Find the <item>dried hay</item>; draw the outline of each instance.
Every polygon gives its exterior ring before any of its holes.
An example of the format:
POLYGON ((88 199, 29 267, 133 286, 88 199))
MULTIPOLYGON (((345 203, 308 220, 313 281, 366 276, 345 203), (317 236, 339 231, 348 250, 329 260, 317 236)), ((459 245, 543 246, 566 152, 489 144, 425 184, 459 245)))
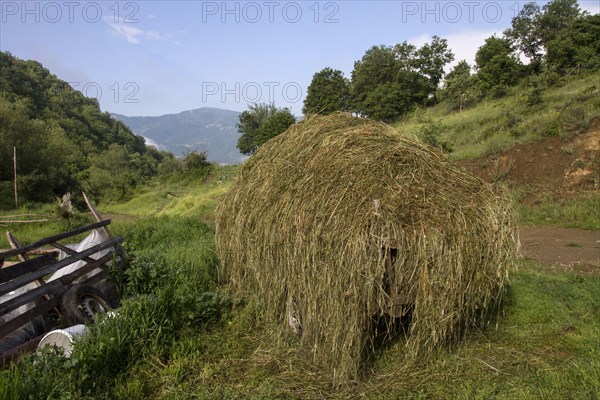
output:
MULTIPOLYGON (((465 172, 437 150, 403 137, 387 125, 341 113, 333 115, 309 117, 263 145, 241 168, 236 181, 217 208, 216 235, 223 271, 236 288, 255 296, 266 316, 287 325, 289 307, 297 308, 302 326, 301 341, 319 366, 337 383, 359 376, 364 357, 372 348, 374 334, 373 318, 386 312, 409 319, 406 343, 407 354, 423 354, 450 340, 460 337, 496 304, 507 282, 507 270, 516 255, 518 241, 513 212, 506 193, 465 172)), ((394 324, 387 324, 385 329, 391 334, 394 324)))

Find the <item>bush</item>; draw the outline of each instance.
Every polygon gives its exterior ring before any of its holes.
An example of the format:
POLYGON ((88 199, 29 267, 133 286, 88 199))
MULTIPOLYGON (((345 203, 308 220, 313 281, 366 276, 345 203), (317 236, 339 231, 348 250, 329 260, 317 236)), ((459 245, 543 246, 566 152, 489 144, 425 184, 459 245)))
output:
POLYGON ((126 393, 134 398, 147 397, 155 387, 152 379, 145 375, 132 382, 130 376, 138 369, 157 360, 168 360, 177 349, 177 341, 195 338, 203 330, 220 321, 232 305, 229 296, 216 290, 217 264, 212 230, 206 225, 194 219, 159 218, 150 220, 141 220, 125 225, 113 224, 113 232, 124 237, 126 251, 131 260, 128 266, 113 277, 122 281, 126 297, 114 316, 105 316, 91 328, 83 341, 77 344, 70 359, 65 359, 50 351, 30 356, 0 372, 0 398, 13 399, 38 399, 121 398, 126 393))

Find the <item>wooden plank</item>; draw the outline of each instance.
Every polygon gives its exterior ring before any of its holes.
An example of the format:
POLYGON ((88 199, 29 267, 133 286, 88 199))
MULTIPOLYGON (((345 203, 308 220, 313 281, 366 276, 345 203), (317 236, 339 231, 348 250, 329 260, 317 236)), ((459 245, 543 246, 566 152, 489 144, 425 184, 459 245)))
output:
POLYGON ((25 214, 8 215, 4 215, 1 217, 6 218, 12 218, 28 216, 44 216, 49 218, 50 216, 50 214, 31 213, 25 214))
POLYGON ((0 304, 0 315, 3 315, 12 311, 23 305, 27 304, 33 301, 38 300, 45 295, 52 293, 58 293, 60 287, 65 285, 60 280, 56 280, 45 284, 45 285, 32 289, 20 295, 0 304))
POLYGON ((1 354, 0 359, 0 369, 8 365, 12 362, 17 360, 21 355, 34 351, 37 347, 39 343, 46 333, 45 333, 33 339, 20 345, 19 345, 12 349, 1 354))
MULTIPOLYGON (((17 249, 21 247, 21 243, 18 240, 11 232, 7 231, 6 234, 7 240, 12 249, 17 249)), ((23 254, 18 254, 17 257, 20 261, 25 261, 29 259, 28 255, 25 253, 23 254)))
MULTIPOLYGON (((85 193, 85 192, 82 191, 82 193, 84 200, 90 211, 96 220, 97 221, 102 221, 103 219, 99 213, 95 208, 85 193)), ((113 236, 108 227, 109 226, 106 226, 102 228, 105 232, 108 238, 112 238, 113 236)))
MULTIPOLYGON (((33 255, 55 254, 58 255, 58 250, 54 248, 44 247, 42 248, 33 249, 26 252, 29 256, 33 255)), ((10 249, 0 249, 0 253, 6 252, 12 250, 10 249)), ((77 244, 73 245, 66 245, 69 246, 76 246, 77 244)), ((5 261, 5 266, 6 264, 9 261, 5 261)))
POLYGON ((6 336, 33 319, 48 312, 53 309, 57 307, 59 303, 59 297, 54 297, 49 300, 45 300, 33 308, 13 319, 2 325, 2 329, 0 331, 0 338, 6 336))
POLYGON ((59 279, 46 283, 42 286, 31 290, 6 302, 0 304, 0 315, 7 313, 21 306, 38 299, 46 294, 61 295, 64 291, 59 290, 59 286, 67 286, 75 280, 89 272, 104 265, 104 264, 112 259, 112 252, 96 260, 94 260, 69 274, 65 275, 59 279))
POLYGON ((12 224, 18 224, 37 223, 47 222, 52 221, 49 219, 40 219, 36 220, 0 220, 0 223, 9 225, 12 224))
MULTIPOLYGON (((89 263, 73 272, 54 281, 47 283, 43 286, 32 290, 18 297, 0 305, 0 314, 11 311, 22 305, 38 299, 43 293, 52 294, 52 298, 44 300, 47 302, 57 300, 56 305, 58 305, 59 299, 69 287, 70 283, 89 272, 99 267, 112 259, 112 252, 107 254, 93 263, 89 263)), ((0 338, 7 335, 37 316, 42 314, 30 313, 30 310, 4 324, 0 333, 0 338), (13 328, 13 321, 19 320, 22 323, 13 328), (22 315, 30 315, 30 319, 23 319, 22 315), (10 327, 12 330, 8 331, 10 327)), ((95 278, 99 281, 102 277, 96 278, 100 273, 83 282, 86 283, 95 278)), ((52 308, 46 310, 43 312, 49 312, 52 308)), ((37 309, 39 305, 32 309, 33 310, 37 309)))
POLYGON ((36 248, 56 242, 69 237, 75 236, 84 232, 103 227, 109 225, 112 220, 109 219, 98 222, 82 227, 66 232, 42 239, 33 243, 23 246, 19 248, 6 251, 0 253, 0 259, 4 259, 24 253, 36 248))
POLYGON ((21 262, 12 266, 0 269, 0 284, 14 279, 18 277, 35 271, 55 261, 55 259, 52 255, 48 254, 39 257, 30 259, 24 262, 21 262))
POLYGON ((10 292, 34 280, 39 279, 48 274, 53 273, 68 265, 73 263, 107 248, 113 247, 116 244, 121 242, 123 238, 117 237, 85 250, 75 255, 59 261, 31 273, 19 277, 11 281, 0 284, 0 296, 10 292))
POLYGON ((108 270, 106 269, 102 269, 102 271, 94 275, 85 281, 82 282, 82 284, 85 284, 94 286, 103 279, 107 277, 108 275, 108 270))
MULTIPOLYGON (((74 255, 79 254, 74 250, 66 246, 62 245, 59 243, 52 243, 51 245, 69 255, 74 255)), ((89 257, 85 257, 81 260, 88 262, 93 262, 96 260, 89 257)))
MULTIPOLYGON (((6 233, 7 239, 11 248, 16 249, 21 247, 21 243, 19 241, 11 232, 7 231, 6 233)), ((22 254, 20 254, 17 256, 20 261, 26 261, 30 259, 29 255, 26 253, 22 254)), ((39 279, 35 281, 38 286, 43 284, 45 283, 43 279, 39 279)))

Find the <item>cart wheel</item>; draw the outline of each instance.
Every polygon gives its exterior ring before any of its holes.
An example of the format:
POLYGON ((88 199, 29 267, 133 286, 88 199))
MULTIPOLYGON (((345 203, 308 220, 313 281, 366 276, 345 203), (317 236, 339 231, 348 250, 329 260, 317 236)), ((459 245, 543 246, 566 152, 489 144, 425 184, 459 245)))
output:
POLYGON ((90 285, 75 285, 65 292, 62 297, 60 303, 61 312, 66 323, 70 325, 83 324, 93 322, 96 314, 104 314, 111 309, 110 304, 102 291, 90 285))

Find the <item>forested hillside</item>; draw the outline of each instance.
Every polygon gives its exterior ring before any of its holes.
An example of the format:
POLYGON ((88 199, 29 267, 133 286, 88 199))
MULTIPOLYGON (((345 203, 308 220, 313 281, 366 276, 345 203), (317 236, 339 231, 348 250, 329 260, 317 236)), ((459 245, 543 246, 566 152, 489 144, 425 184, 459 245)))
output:
POLYGON ((166 155, 144 145, 144 138, 135 135, 121 122, 114 119, 106 112, 102 112, 96 99, 88 98, 51 73, 38 62, 21 60, 8 53, 0 51, 0 208, 13 207, 13 152, 16 147, 18 196, 21 201, 48 201, 69 191, 84 189, 94 194, 117 198, 123 197, 131 187, 146 181, 157 172, 159 164, 166 155))

